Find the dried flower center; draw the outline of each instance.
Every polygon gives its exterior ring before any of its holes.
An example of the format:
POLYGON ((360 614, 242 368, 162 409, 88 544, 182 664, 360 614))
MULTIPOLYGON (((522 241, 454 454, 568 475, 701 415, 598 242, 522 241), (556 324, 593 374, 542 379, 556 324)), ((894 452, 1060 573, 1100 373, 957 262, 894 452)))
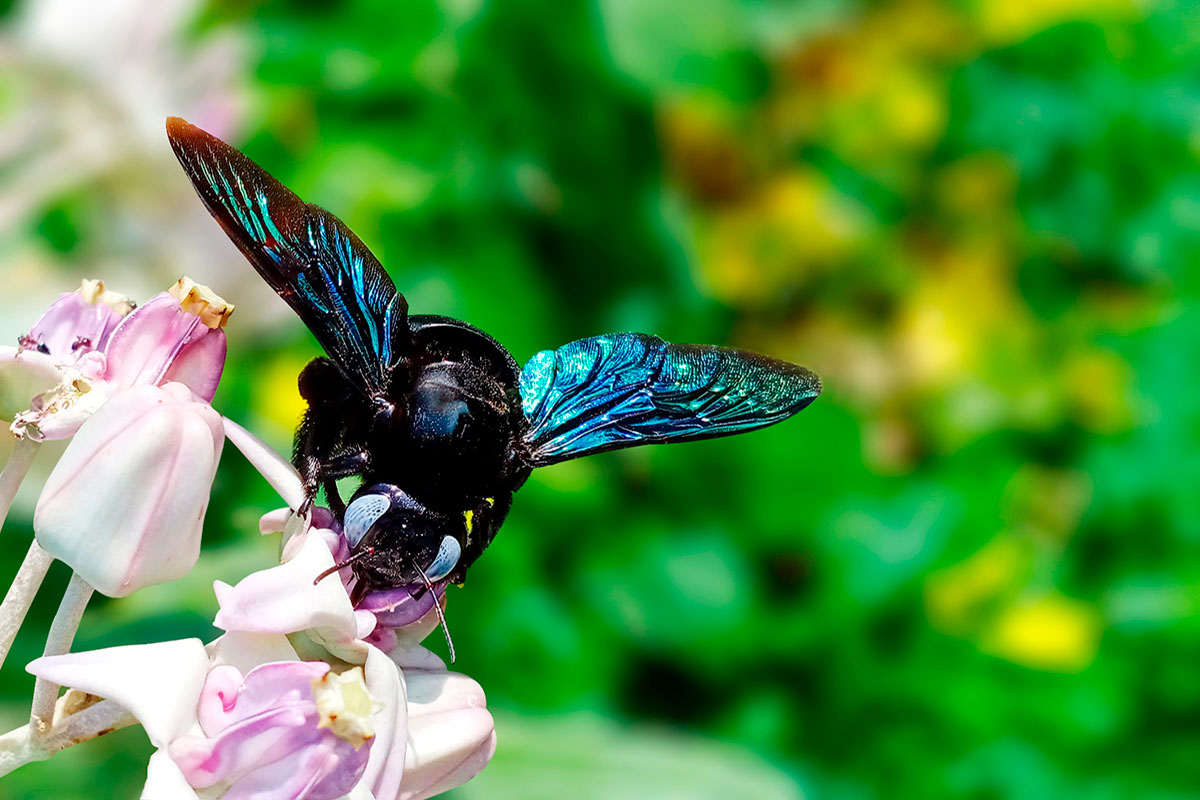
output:
POLYGON ((108 306, 121 316, 128 315, 137 305, 127 297, 107 289, 103 280, 83 279, 79 290, 81 297, 90 304, 102 303, 108 306))
POLYGON ((227 302, 208 287, 197 283, 185 275, 169 290, 170 294, 180 301, 183 310, 200 317, 202 322, 210 329, 218 329, 224 326, 235 309, 234 305, 227 302))
POLYGON ((63 378, 57 386, 32 399, 30 408, 17 414, 10 426, 10 431, 15 438, 25 437, 37 443, 44 439, 39 426, 43 420, 51 416, 64 413, 82 401, 87 403, 87 412, 88 416, 102 404, 107 397, 102 393, 92 393, 96 386, 77 369, 70 367, 62 367, 63 378))

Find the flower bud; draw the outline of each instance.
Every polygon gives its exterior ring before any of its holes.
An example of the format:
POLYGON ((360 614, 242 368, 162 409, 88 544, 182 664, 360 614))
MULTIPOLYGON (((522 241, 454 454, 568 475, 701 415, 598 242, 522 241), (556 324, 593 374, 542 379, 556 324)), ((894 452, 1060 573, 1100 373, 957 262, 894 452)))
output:
POLYGON ((171 291, 158 294, 123 320, 112 333, 105 352, 108 362, 107 381, 118 387, 146 384, 162 384, 172 381, 184 383, 205 401, 211 401, 220 378, 226 355, 226 338, 222 328, 234 308, 205 287, 197 285, 182 277, 171 291))
POLYGON ((410 748, 407 754, 401 800, 417 800, 447 791, 470 780, 487 765, 495 751, 496 741, 493 718, 487 710, 484 692, 477 682, 463 675, 439 671, 407 670, 405 674, 408 696, 408 729, 410 742, 419 745, 410 748))
POLYGON ((108 596, 124 596, 142 587, 173 580, 187 574, 198 558, 202 526, 210 490, 223 443, 222 418, 180 383, 163 386, 137 386, 119 393, 83 424, 50 475, 35 512, 34 527, 38 543, 54 557, 65 562, 97 590, 108 596))

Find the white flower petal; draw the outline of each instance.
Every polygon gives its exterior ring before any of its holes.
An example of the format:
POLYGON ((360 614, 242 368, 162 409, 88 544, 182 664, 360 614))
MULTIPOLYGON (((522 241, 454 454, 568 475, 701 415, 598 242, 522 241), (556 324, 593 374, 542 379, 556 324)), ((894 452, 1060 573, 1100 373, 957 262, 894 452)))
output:
POLYGON ((141 800, 196 800, 197 795, 194 789, 189 785, 182 772, 169 755, 166 749, 159 749, 151 756, 148 766, 146 783, 140 796, 141 800))
POLYGON ((209 643, 206 648, 213 667, 223 665, 236 667, 243 675, 262 664, 283 661, 297 660, 297 654, 285 635, 277 634, 266 634, 236 631, 226 633, 209 643))
MULTIPOLYGON (((426 760, 410 755, 411 771, 405 778, 411 778, 411 783, 407 783, 397 800, 419 800, 441 794, 470 781, 484 769, 495 754, 497 740, 491 716, 487 711, 473 712, 472 721, 458 720, 453 735, 468 736, 473 732, 480 735, 478 743, 469 753, 456 751, 444 754, 442 758, 426 760), (426 779, 440 774, 429 784, 422 786, 426 779)), ((426 736, 424 731, 417 736, 426 736)))
POLYGON ((388 653, 389 657, 402 669, 406 671, 412 669, 430 671, 446 671, 445 662, 432 651, 420 645, 412 645, 410 646, 399 646, 388 653))
POLYGON ((0 350, 0 419, 11 422, 17 414, 28 409, 33 398, 58 385, 61 375, 53 357, 33 350, 22 350, 9 346, 2 346, 0 350))
POLYGON ((396 798, 400 793, 404 775, 408 737, 406 688, 403 675, 393 662, 375 647, 369 647, 364 668, 365 680, 372 697, 382 705, 382 710, 374 716, 376 735, 367 766, 359 785, 366 786, 377 798, 396 798))
POLYGON ((402 799, 416 800, 446 791, 471 779, 488 763, 495 749, 494 721, 486 708, 486 697, 478 683, 464 675, 442 671, 407 670, 405 674, 408 697, 408 719, 409 741, 402 799))
POLYGON ((226 436, 279 494, 286 503, 293 509, 299 508, 304 499, 303 485, 298 472, 290 463, 259 438, 227 417, 224 422, 226 436))
POLYGON ((186 639, 152 644, 125 646, 39 658, 26 667, 30 673, 57 683, 108 699, 128 709, 142 725, 153 744, 161 748, 174 738, 192 731, 196 724, 196 710, 202 687, 209 668, 209 658, 200 639, 186 639))
POLYGON ((418 718, 460 711, 467 709, 486 709, 486 697, 479 683, 465 675, 443 670, 427 670, 411 669, 405 671, 405 677, 409 707, 408 711, 410 720, 418 718))
POLYGON ((190 391, 179 383, 163 387, 139 386, 120 392, 83 424, 50 475, 35 512, 34 529, 39 544, 54 557, 67 563, 98 591, 111 597, 125 596, 141 587, 173 580, 187 574, 198 558, 202 525, 223 440, 219 415, 206 404, 192 399, 190 391))
MULTIPOLYGON (((28 410, 15 414, 10 430, 15 436, 26 436, 36 441, 65 439, 76 433, 84 423, 106 403, 110 396, 110 388, 106 382, 90 378, 74 366, 65 365, 60 367, 60 380, 57 385, 30 400, 28 410)), ((96 353, 90 354, 103 360, 103 356, 96 353)))
POLYGON ((291 518, 294 512, 289 508, 282 508, 266 513, 260 518, 259 527, 260 534, 265 535, 277 533, 282 533, 287 523, 291 518))

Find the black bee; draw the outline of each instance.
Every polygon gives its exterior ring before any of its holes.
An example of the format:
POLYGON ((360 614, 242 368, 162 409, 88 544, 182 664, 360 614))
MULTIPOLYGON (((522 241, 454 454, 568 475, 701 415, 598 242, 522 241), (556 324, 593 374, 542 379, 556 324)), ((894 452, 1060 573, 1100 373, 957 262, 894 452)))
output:
POLYGON ((308 506, 322 487, 351 544, 356 600, 372 589, 463 581, 468 569, 491 542, 531 469, 589 454, 636 445, 701 439, 757 429, 786 419, 811 403, 820 392, 820 380, 806 368, 752 353, 705 345, 674 345, 647 334, 619 333, 584 339, 535 355, 522 369, 494 338, 467 323, 441 316, 409 314, 406 301, 372 253, 340 220, 321 208, 306 203, 237 150, 183 120, 170 117, 166 127, 172 147, 205 206, 262 277, 295 310, 329 355, 310 362, 299 376, 299 389, 309 406, 295 437, 294 462, 304 481, 308 506), (352 475, 364 479, 346 507, 335 481, 352 475))

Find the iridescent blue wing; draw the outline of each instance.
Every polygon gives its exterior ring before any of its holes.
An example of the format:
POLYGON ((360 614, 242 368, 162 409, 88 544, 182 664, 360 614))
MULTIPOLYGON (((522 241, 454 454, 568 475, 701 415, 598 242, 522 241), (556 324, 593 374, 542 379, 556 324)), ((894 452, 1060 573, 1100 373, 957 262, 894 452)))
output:
POLYGON ((583 339, 534 356, 523 368, 519 382, 524 412, 530 427, 525 437, 533 466, 542 466, 592 453, 643 444, 695 440, 753 430, 784 420, 810 404, 820 392, 820 379, 804 367, 753 353, 706 345, 675 345, 645 334, 621 333, 583 339))
POLYGON ((373 254, 347 226, 327 211, 302 200, 239 151, 180 118, 167 119, 168 140, 206 208, 268 284, 291 306, 340 368, 368 392, 385 389, 391 369, 403 357, 410 335, 407 320, 407 303, 373 254))

